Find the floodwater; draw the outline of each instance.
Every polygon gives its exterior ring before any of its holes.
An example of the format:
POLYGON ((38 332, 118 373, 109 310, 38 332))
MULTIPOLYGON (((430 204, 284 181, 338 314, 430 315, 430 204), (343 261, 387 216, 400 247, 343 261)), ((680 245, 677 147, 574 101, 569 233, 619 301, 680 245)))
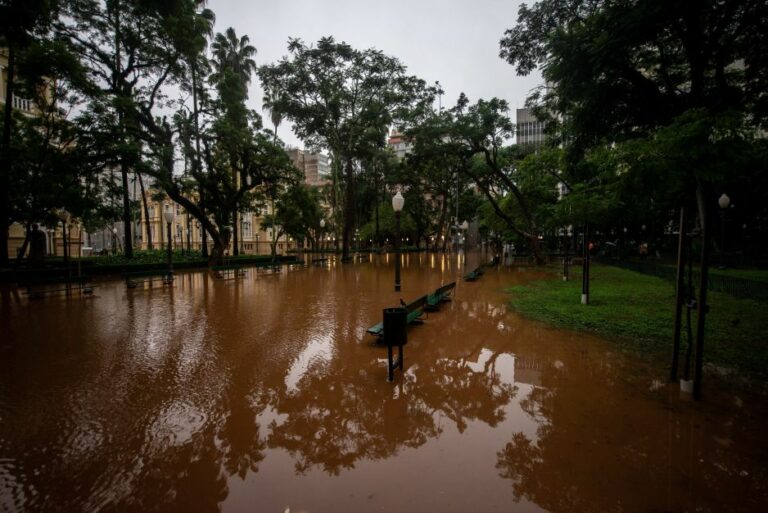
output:
POLYGON ((375 256, 370 263, 316 267, 270 276, 251 271, 241 280, 220 281, 202 272, 178 274, 174 286, 127 290, 122 281, 101 282, 92 298, 55 296, 33 301, 4 289, 0 317, 0 511, 69 512, 452 512, 679 512, 768 511, 768 449, 765 399, 705 386, 706 401, 694 404, 663 383, 665 370, 652 368, 599 339, 526 321, 508 310, 504 288, 536 277, 539 273, 516 268, 491 269, 475 283, 457 282, 454 299, 408 332, 404 372, 397 371, 394 384, 386 381, 386 348, 375 345, 365 329, 381 320, 381 309, 412 299, 460 276, 478 262, 479 255, 450 255, 404 255, 403 293, 393 293, 393 256, 375 256))

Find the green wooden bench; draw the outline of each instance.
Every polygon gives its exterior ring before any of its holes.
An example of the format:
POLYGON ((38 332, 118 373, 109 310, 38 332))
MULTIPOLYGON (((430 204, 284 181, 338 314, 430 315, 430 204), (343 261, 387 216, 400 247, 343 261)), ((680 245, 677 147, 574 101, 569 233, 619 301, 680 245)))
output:
POLYGON ((469 273, 464 276, 464 280, 467 281, 474 281, 484 274, 484 271, 482 270, 482 266, 478 267, 469 273))
POLYGON ((311 261, 313 265, 318 266, 324 265, 328 262, 328 258, 316 258, 311 261))
POLYGON ((43 275, 28 275, 23 277, 20 281, 19 285, 26 287, 26 295, 31 299, 37 299, 42 297, 47 294, 62 292, 80 291, 84 294, 91 294, 94 286, 87 283, 91 280, 86 276, 74 277, 59 275, 54 276, 42 274, 43 275), (37 288, 45 285, 52 285, 52 288, 37 288))
MULTIPOLYGON (((408 304, 405 307, 407 314, 407 324, 418 324, 422 323, 421 316, 423 315, 425 304, 426 306, 428 296, 424 295, 408 304)), ((383 321, 365 330, 371 334, 382 338, 384 329, 383 321)))
POLYGON ((425 310, 429 311, 433 311, 437 310, 441 302, 449 301, 453 290, 456 285, 456 281, 443 285, 427 296, 427 300, 425 306, 425 310))
POLYGON ((227 280, 228 279, 234 279, 247 275, 246 270, 242 265, 236 264, 228 264, 230 265, 213 266, 211 269, 217 279, 227 280))
POLYGON ((158 269, 154 270, 129 272, 124 272, 122 275, 126 282, 127 288, 131 289, 136 288, 139 283, 150 283, 158 281, 161 281, 163 285, 169 285, 173 283, 173 272, 166 269, 158 269))

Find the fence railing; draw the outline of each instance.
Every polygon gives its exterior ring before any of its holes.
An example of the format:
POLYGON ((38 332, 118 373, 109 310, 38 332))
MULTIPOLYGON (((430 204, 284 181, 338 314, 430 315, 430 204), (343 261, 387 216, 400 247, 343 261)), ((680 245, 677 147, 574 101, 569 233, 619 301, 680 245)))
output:
MULTIPOLYGON (((768 282, 729 276, 710 272, 708 276, 708 290, 726 293, 735 297, 768 301, 768 282)), ((676 268, 668 266, 662 266, 651 263, 599 258, 594 259, 600 263, 619 267, 644 274, 658 277, 675 283, 676 278, 676 268)), ((698 287, 700 276, 699 271, 694 269, 692 274, 694 286, 698 287)))

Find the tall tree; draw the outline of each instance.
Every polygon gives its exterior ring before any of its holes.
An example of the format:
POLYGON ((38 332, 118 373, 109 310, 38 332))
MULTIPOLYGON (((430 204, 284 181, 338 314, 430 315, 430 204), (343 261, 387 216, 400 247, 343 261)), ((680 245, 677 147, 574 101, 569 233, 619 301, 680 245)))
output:
MULTIPOLYGON (((14 92, 17 80, 17 69, 23 58, 24 49, 48 36, 49 23, 56 15, 58 6, 55 0, 9 0, 0 5, 0 47, 7 48, 8 68, 5 83, 5 92, 2 127, 0 138, 0 265, 8 264, 8 237, 11 224, 10 171, 13 159, 11 140, 15 125, 13 114, 12 116, 14 92)), ((21 77, 35 80, 43 77, 39 76, 21 77)))
MULTIPOLYGON (((768 7, 765 2, 740 0, 659 2, 640 0, 621 2, 572 0, 561 2, 545 0, 519 10, 518 24, 506 33, 501 42, 501 55, 524 74, 539 66, 551 87, 538 99, 543 108, 561 120, 562 138, 568 150, 571 179, 592 180, 577 173, 590 168, 579 165, 589 150, 623 144, 633 145, 644 140, 649 154, 661 158, 655 159, 657 176, 669 169, 676 177, 678 206, 695 202, 702 246, 697 323, 695 397, 699 397, 706 310, 707 272, 714 211, 718 193, 744 165, 743 152, 733 151, 755 146, 749 142, 756 130, 767 128, 768 114, 765 109, 768 87, 765 52, 768 47, 768 7), (713 146, 725 151, 717 158, 710 158, 713 146)), ((626 174, 646 166, 642 159, 621 170, 626 174)))
POLYGON ((318 41, 317 46, 309 46, 297 39, 292 39, 287 46, 291 55, 274 64, 261 67, 258 72, 266 89, 280 92, 274 105, 287 119, 293 120, 295 133, 312 147, 328 149, 334 160, 343 166, 343 183, 345 190, 343 233, 343 258, 348 260, 351 235, 355 225, 355 205, 359 168, 357 162, 386 137, 388 127, 403 118, 406 110, 414 105, 431 103, 431 95, 423 81, 406 74, 405 68, 398 60, 373 49, 357 50, 345 43, 337 43, 331 36, 318 41))
MULTIPOLYGON (((239 159, 242 152, 239 142, 243 140, 243 131, 248 131, 248 111, 246 104, 251 76, 256 69, 254 57, 257 51, 249 42, 248 36, 238 37, 234 29, 229 27, 224 34, 217 33, 212 44, 213 61, 212 59, 213 70, 210 79, 216 86, 224 116, 215 122, 221 141, 227 148, 234 181, 242 174, 242 166, 246 164, 239 159)), ((233 255, 239 254, 238 234, 238 211, 241 205, 235 205, 232 212, 233 224, 233 255)))
MULTIPOLYGON (((442 155, 455 167, 457 174, 462 175, 477 186, 484 195, 498 217, 505 222, 509 230, 526 241, 539 263, 543 262, 538 236, 539 232, 538 220, 530 199, 521 188, 517 178, 518 166, 525 153, 521 148, 509 144, 515 127, 507 115, 509 105, 502 99, 480 100, 471 106, 466 95, 461 94, 455 106, 448 110, 427 118, 408 131, 408 135, 415 141, 419 152, 425 155, 442 155)), ((456 198, 461 193, 457 189, 456 198)))

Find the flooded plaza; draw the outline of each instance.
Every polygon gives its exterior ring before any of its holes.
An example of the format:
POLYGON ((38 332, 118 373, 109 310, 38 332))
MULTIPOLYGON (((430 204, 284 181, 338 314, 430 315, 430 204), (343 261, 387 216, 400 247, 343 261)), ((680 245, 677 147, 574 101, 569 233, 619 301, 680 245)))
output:
POLYGON ((403 256, 402 293, 393 292, 393 255, 375 255, 366 263, 325 265, 265 276, 252 269, 241 279, 222 281, 204 272, 178 272, 173 287, 153 286, 128 290, 122 281, 101 281, 90 298, 52 296, 34 302, 5 288, 2 295, 0 367, 0 511, 133 512, 468 512, 678 512, 768 511, 768 447, 765 398, 721 389, 708 379, 701 404, 679 398, 677 388, 665 386, 666 370, 619 351, 608 341, 527 321, 509 310, 506 287, 544 276, 542 271, 512 267, 490 268, 477 282, 463 282, 461 276, 482 261, 480 255, 411 254, 403 256), (386 351, 365 329, 381 321, 382 309, 421 296, 452 280, 458 282, 452 300, 408 330, 404 370, 387 383, 386 351))

